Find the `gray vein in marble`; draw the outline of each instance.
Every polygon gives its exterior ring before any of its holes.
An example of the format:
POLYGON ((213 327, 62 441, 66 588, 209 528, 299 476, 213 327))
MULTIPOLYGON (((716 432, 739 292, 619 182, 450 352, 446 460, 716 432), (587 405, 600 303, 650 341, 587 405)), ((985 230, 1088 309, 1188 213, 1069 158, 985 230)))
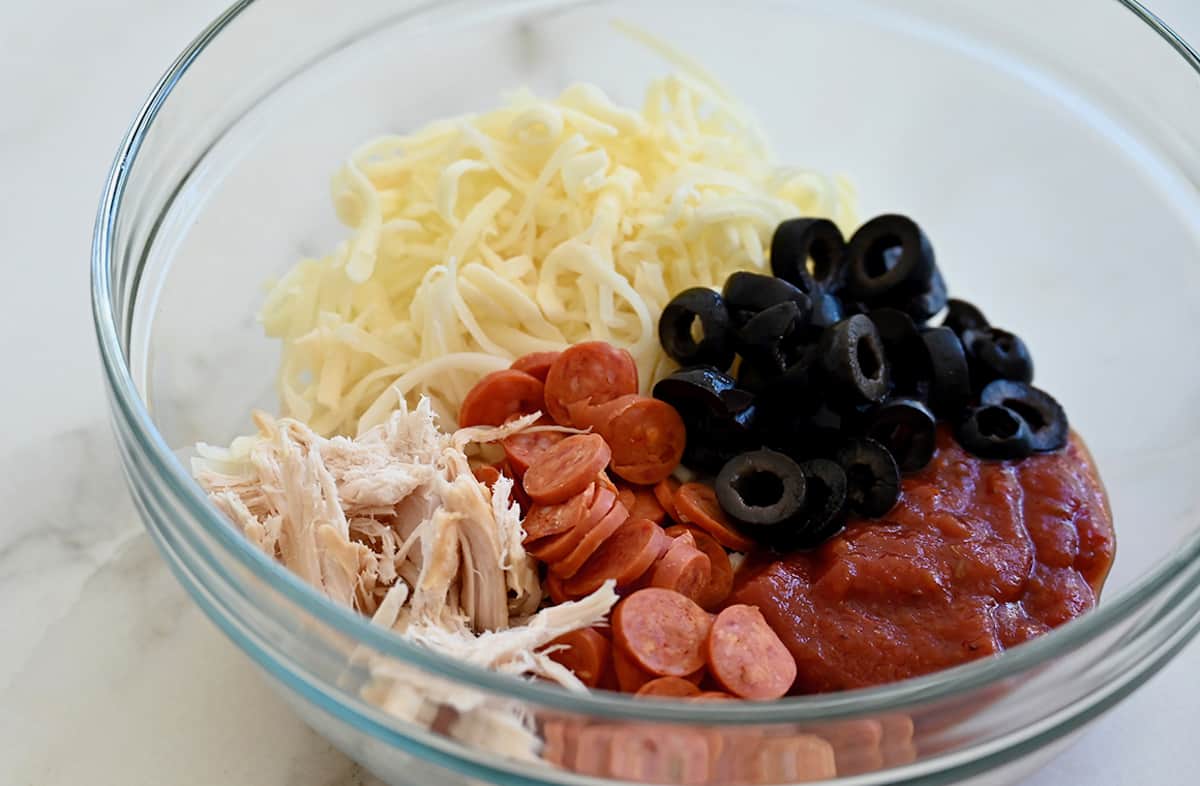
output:
POLYGON ((6 646, 0 649, 0 685, 4 685, 27 656, 47 624, 62 615, 75 600, 86 577, 111 556, 120 542, 139 528, 119 467, 115 446, 107 426, 97 425, 75 429, 9 450, 0 461, 0 499, 5 500, 4 525, 0 529, 0 621, 6 646))

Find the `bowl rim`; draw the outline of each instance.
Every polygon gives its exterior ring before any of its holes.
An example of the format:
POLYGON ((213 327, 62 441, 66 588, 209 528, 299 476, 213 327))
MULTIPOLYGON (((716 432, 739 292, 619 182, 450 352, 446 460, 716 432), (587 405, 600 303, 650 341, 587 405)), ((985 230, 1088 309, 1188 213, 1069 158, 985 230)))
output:
MULTIPOLYGON (((93 319, 115 424, 129 435, 156 480, 164 484, 169 495, 229 556, 284 598, 331 629, 377 651, 442 677, 510 698, 608 718, 733 724, 803 722, 903 709, 987 686, 1036 667, 1061 653, 1083 646, 1150 602, 1168 585, 1190 572, 1200 579, 1200 530, 1187 537, 1179 547, 1112 600, 1046 634, 1011 650, 927 675, 874 687, 782 699, 772 702, 711 702, 681 706, 670 702, 648 702, 609 692, 579 694, 509 676, 443 657, 377 625, 351 609, 336 604, 248 542, 210 502, 156 428, 128 365, 112 295, 113 245, 124 196, 143 142, 180 79, 214 40, 258 0, 238 0, 215 19, 185 48, 155 85, 123 137, 105 183, 94 227, 90 269, 93 319)), ((1168 44, 1200 77, 1200 53, 1138 0, 1111 0, 1132 14, 1168 44)), ((219 567, 225 579, 236 586, 239 580, 219 567)), ((554 0, 553 5, 573 4, 580 0, 554 0)), ((431 8, 432 3, 419 6, 417 12, 431 8)))

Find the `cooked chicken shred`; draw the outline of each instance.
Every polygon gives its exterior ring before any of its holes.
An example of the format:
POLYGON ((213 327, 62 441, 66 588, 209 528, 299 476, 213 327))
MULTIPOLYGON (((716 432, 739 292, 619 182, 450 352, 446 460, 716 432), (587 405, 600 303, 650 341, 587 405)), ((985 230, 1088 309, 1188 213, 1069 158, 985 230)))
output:
MULTIPOLYGON (((381 424, 353 438, 323 438, 301 422, 255 413, 258 435, 237 438, 228 449, 199 444, 193 471, 213 502, 253 543, 335 602, 354 609, 427 648, 476 665, 516 675, 541 677, 574 690, 587 690, 572 673, 549 658, 544 648, 563 633, 604 622, 617 597, 611 583, 582 600, 538 610, 543 595, 534 561, 524 552, 519 508, 511 500, 512 482, 503 477, 490 489, 475 479, 466 453, 475 445, 493 442, 532 425, 535 415, 498 428, 475 427, 448 434, 439 430, 428 399, 411 411, 403 406, 381 424)), ((530 759, 538 744, 529 723, 514 703, 485 698, 479 691, 422 674, 410 666, 379 656, 368 656, 366 662, 370 677, 361 693, 376 706, 428 727, 448 709, 453 717, 443 731, 465 741, 489 740, 508 754, 530 759)))

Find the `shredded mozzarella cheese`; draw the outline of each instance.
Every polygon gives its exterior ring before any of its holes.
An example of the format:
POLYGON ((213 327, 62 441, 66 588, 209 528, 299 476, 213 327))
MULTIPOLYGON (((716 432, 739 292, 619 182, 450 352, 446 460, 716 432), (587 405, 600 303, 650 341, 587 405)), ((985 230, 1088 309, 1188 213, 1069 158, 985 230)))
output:
POLYGON ((304 421, 320 434, 356 434, 379 424, 405 398, 410 405, 426 396, 445 423, 454 424, 460 401, 478 377, 526 353, 594 338, 630 349, 646 387, 672 368, 658 346, 656 318, 671 296, 693 285, 718 287, 732 271, 764 269, 772 231, 781 220, 801 214, 829 217, 847 229, 854 223, 854 194, 846 180, 774 165, 751 119, 710 77, 675 57, 688 70, 651 83, 640 112, 616 106, 597 86, 575 84, 551 102, 520 91, 503 109, 441 122, 410 135, 379 138, 357 150, 333 179, 332 195, 339 217, 353 230, 349 239, 323 260, 303 260, 273 287, 260 315, 267 332, 284 343, 279 383, 285 414, 304 421))

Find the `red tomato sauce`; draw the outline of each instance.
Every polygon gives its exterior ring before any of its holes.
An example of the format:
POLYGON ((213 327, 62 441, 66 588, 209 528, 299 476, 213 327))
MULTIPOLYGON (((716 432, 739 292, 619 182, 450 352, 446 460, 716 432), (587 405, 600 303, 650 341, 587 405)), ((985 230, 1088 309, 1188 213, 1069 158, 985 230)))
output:
POLYGON ((987 462, 967 455, 943 429, 934 460, 925 470, 904 479, 900 503, 882 520, 852 520, 844 532, 814 550, 778 558, 752 558, 739 573, 730 603, 757 605, 797 662, 797 677, 791 693, 826 692, 864 687, 921 675, 1000 652, 1066 622, 1093 607, 1113 561, 1115 546, 1111 512, 1091 456, 1076 435, 1064 450, 1015 462, 987 462))

